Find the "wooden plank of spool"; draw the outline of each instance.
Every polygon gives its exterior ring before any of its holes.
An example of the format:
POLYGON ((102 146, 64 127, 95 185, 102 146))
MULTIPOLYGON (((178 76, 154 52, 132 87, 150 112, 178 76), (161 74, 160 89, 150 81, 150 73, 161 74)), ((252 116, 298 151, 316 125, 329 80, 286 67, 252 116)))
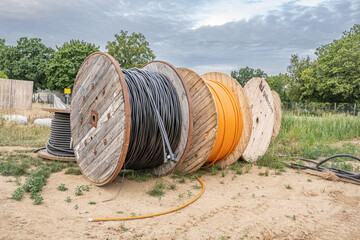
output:
MULTIPOLYGON (((39 156, 45 159, 52 160, 62 161, 75 162, 75 158, 74 157, 70 157, 58 156, 53 155, 45 150, 42 150, 38 152, 38 156, 39 156)), ((48 108, 42 108, 43 111, 46 111, 56 113, 65 113, 70 114, 70 109, 66 109, 48 108)))
POLYGON ((49 108, 42 108, 43 111, 53 112, 56 113, 54 112, 61 113, 66 113, 70 114, 70 109, 65 109, 49 108))
POLYGON ((244 160, 249 161, 257 161, 258 157, 264 155, 270 143, 273 131, 274 125, 274 116, 275 112, 274 107, 274 102, 269 85, 268 85, 264 79, 260 78, 253 78, 247 82, 244 88, 249 100, 250 105, 252 112, 252 117, 253 125, 251 134, 250 141, 242 156, 244 160))
POLYGON ((72 162, 76 162, 75 157, 67 157, 55 156, 51 154, 45 150, 42 150, 38 152, 38 155, 43 158, 45 159, 52 160, 63 161, 72 162))
POLYGON ((179 97, 182 116, 181 136, 179 145, 173 151, 178 160, 178 162, 169 161, 165 163, 158 167, 148 170, 153 174, 160 176, 170 174, 176 170, 181 165, 185 158, 187 152, 189 148, 191 140, 193 127, 193 121, 192 117, 191 108, 190 94, 187 86, 184 80, 181 75, 174 66, 168 63, 161 61, 153 61, 144 65, 141 69, 148 70, 162 73, 168 78, 175 88, 177 93, 179 97))
POLYGON ((74 153, 78 165, 84 177, 89 181, 98 186, 102 186, 109 183, 115 179, 122 168, 128 149, 130 134, 130 123, 131 119, 128 89, 120 67, 116 60, 111 56, 105 53, 97 52, 92 54, 84 61, 79 70, 73 87, 70 119, 74 153))
POLYGON ((275 139, 278 135, 280 131, 282 118, 282 113, 281 100, 278 93, 275 91, 271 90, 272 95, 274 100, 274 106, 275 114, 274 127, 272 137, 272 139, 275 139))
POLYGON ((235 162, 240 158, 247 146, 249 142, 252 129, 252 116, 247 95, 246 95, 244 90, 238 82, 230 76, 226 74, 217 72, 211 72, 201 75, 205 79, 210 79, 218 81, 222 83, 231 89, 235 95, 240 105, 242 113, 243 119, 243 128, 240 139, 234 151, 225 159, 217 163, 217 167, 225 167, 229 166, 235 162))
POLYGON ((190 147, 183 162, 179 167, 179 171, 185 174, 194 172, 200 168, 207 160, 215 144, 218 126, 217 119, 217 111, 215 101, 209 88, 204 80, 195 72, 189 69, 183 68, 177 68, 185 81, 189 89, 192 103, 193 125, 193 136, 191 140, 190 147))

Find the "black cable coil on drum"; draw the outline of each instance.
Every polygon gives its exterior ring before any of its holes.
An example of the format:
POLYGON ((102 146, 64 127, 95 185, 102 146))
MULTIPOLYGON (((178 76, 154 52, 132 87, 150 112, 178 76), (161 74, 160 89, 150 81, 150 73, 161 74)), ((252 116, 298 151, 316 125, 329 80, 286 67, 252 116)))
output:
POLYGON ((175 88, 167 77, 162 73, 134 68, 123 71, 129 92, 131 111, 131 125, 129 147, 123 168, 136 170, 139 169, 147 169, 157 167, 170 160, 177 162, 176 157, 171 149, 176 149, 180 142, 182 118, 181 117, 181 109, 178 95, 175 88))
POLYGON ((51 133, 50 137, 47 142, 46 149, 49 153, 55 156, 66 157, 74 157, 74 153, 71 144, 70 118, 70 113, 63 113, 55 112, 54 118, 51 123, 51 133))

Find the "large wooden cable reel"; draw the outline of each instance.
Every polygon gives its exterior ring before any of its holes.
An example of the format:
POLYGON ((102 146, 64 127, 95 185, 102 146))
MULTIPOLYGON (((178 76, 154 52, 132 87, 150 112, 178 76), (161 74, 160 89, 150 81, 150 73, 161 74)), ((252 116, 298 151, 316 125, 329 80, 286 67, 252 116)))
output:
MULTIPOLYGON (((113 57, 105 53, 97 52, 92 54, 84 61, 79 70, 73 88, 70 120, 71 124, 71 130, 74 152, 77 163, 84 177, 89 181, 99 186, 106 185, 115 179, 122 168, 125 160, 128 149, 130 136, 131 113, 128 89, 124 76, 119 65, 113 57)), ((190 113, 190 104, 188 91, 180 75, 172 65, 164 62, 155 61, 144 65, 144 69, 157 71, 165 74, 174 85, 181 101, 182 115, 183 120, 180 143, 174 152, 179 160, 177 163, 171 161, 149 171, 157 175, 165 175, 171 173, 183 160, 190 143, 192 128, 192 117, 190 113)))
POLYGON ((251 134, 250 141, 242 156, 245 161, 257 161, 258 157, 264 155, 267 150, 270 143, 273 132, 275 115, 274 100, 269 86, 265 80, 257 77, 258 78, 253 78, 246 83, 244 89, 248 97, 252 113, 252 117, 253 125, 251 134))
POLYGON ((200 76, 204 79, 209 79, 217 81, 223 84, 232 90, 236 97, 240 105, 243 121, 243 126, 242 131, 239 142, 237 144, 233 152, 229 155, 223 160, 217 163, 217 167, 225 167, 229 166, 238 160, 241 156, 247 146, 249 141, 252 128, 251 114, 251 110, 249 105, 247 96, 244 90, 238 82, 230 76, 226 74, 218 72, 209 72, 200 76))
POLYGON ((218 128, 217 117, 217 113, 215 101, 209 88, 204 80, 195 72, 189 69, 183 68, 177 68, 188 86, 191 95, 193 119, 193 134, 190 145, 189 151, 188 151, 184 161, 179 167, 179 171, 183 173, 191 173, 199 169, 207 160, 214 146, 218 128))

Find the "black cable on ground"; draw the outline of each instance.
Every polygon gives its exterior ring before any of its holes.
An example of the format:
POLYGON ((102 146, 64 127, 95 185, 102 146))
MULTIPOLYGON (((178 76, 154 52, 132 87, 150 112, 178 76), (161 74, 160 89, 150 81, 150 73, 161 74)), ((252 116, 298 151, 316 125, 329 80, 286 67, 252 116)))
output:
POLYGON ((123 70, 129 93, 131 112, 131 125, 129 147, 125 161, 126 168, 135 170, 140 169, 145 169, 157 167, 170 160, 177 161, 172 149, 176 149, 180 141, 182 119, 179 98, 173 85, 165 75, 157 72, 133 68, 128 70, 123 70))
POLYGON ((70 114, 68 113, 63 113, 55 112, 54 118, 51 123, 51 134, 46 146, 46 150, 51 154, 55 156, 68 157, 74 157, 74 153, 71 144, 70 120, 70 114))
POLYGON ((293 159, 296 159, 304 161, 314 165, 316 166, 310 166, 297 163, 288 163, 282 162, 285 164, 290 167, 298 169, 309 169, 321 172, 329 171, 334 173, 338 177, 347 179, 355 181, 360 183, 360 174, 358 174, 348 171, 336 168, 330 167, 322 167, 323 164, 332 159, 340 157, 347 157, 352 158, 359 161, 360 163, 360 158, 352 155, 346 154, 338 154, 329 157, 319 162, 315 161, 315 160, 303 158, 296 157, 293 159))
POLYGON ((33 151, 33 153, 36 153, 40 151, 41 150, 47 149, 45 148, 47 147, 43 147, 39 148, 33 151))

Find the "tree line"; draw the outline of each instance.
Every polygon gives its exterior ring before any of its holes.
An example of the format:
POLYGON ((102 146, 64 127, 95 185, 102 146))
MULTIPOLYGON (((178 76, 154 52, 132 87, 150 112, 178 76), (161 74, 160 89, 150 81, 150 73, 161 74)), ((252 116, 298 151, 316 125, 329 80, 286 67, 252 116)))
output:
MULTIPOLYGON (((274 91, 279 93, 282 102, 302 102, 306 101, 323 102, 347 102, 352 103, 360 101, 360 24, 355 24, 349 31, 345 31, 341 38, 317 48, 315 52, 317 59, 312 62, 309 56, 303 58, 297 54, 291 55, 290 62, 286 73, 270 76, 260 69, 254 69, 247 67, 231 72, 231 76, 236 79, 242 86, 253 77, 264 77, 274 91)), ((87 56, 94 52, 99 51, 99 47, 94 44, 78 40, 70 40, 54 50, 44 45, 39 38, 33 38, 21 37, 17 42, 17 46, 9 46, 5 44, 5 39, 0 39, 0 78, 8 78, 34 81, 34 89, 48 89, 61 91, 65 88, 72 88, 78 69, 87 56)), ((130 34, 126 31, 120 31, 120 34, 115 34, 115 40, 107 42, 106 51, 117 60, 122 68, 140 67, 149 61, 154 60, 155 56, 143 34, 139 33, 130 34)))
POLYGON ((360 24, 355 24, 349 31, 345 31, 340 39, 335 40, 332 42, 318 47, 315 52, 317 59, 311 62, 310 56, 302 57, 297 54, 291 55, 290 64, 287 69, 287 73, 280 73, 277 75, 269 76, 260 69, 254 69, 247 67, 231 72, 231 76, 236 79, 241 85, 245 85, 245 83, 253 77, 264 77, 272 89, 279 93, 280 97, 283 102, 301 102, 308 101, 317 102, 360 103, 360 24))
MULTIPOLYGON (((0 78, 7 78, 34 81, 34 89, 46 89, 62 91, 65 88, 72 88, 78 70, 83 62, 91 53, 99 51, 100 47, 88 42, 77 40, 71 40, 58 47, 57 45, 55 50, 42 43, 40 38, 33 38, 21 37, 17 42, 17 46, 12 46, 6 45, 5 39, 0 39, 0 78)), ((139 67, 148 62, 156 58, 149 46, 149 44, 141 33, 134 33, 130 34, 126 31, 120 31, 120 34, 115 34, 115 41, 108 41, 106 46, 107 52, 117 60, 122 68, 139 67)))

